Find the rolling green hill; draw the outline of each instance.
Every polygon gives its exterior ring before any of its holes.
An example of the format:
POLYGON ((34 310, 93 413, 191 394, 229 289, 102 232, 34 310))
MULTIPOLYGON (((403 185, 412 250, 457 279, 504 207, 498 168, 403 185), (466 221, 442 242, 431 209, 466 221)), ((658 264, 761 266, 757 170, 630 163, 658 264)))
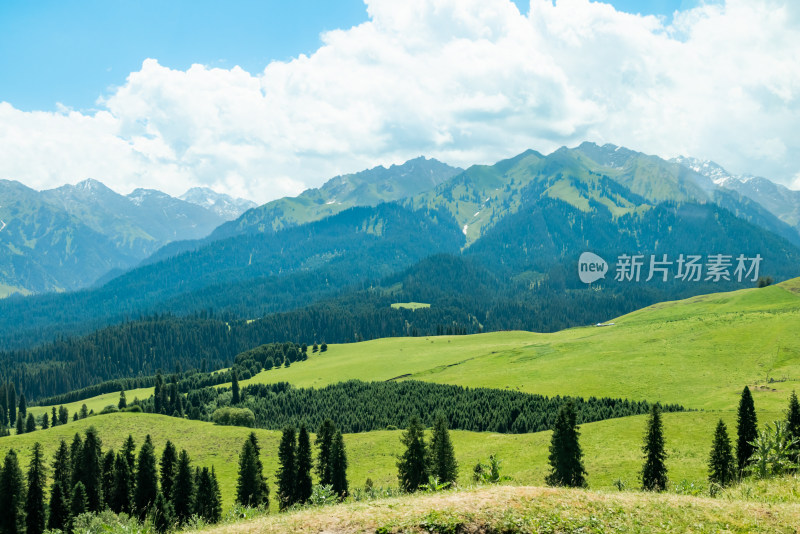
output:
MULTIPOLYGON (((186 448, 196 466, 214 466, 218 473, 225 508, 232 504, 235 487, 238 455, 250 428, 219 426, 208 423, 150 414, 116 413, 96 416, 28 434, 0 438, 0 457, 10 448, 21 451, 21 463, 27 465, 31 445, 37 441, 43 444, 48 461, 62 438, 70 442, 73 435, 93 425, 97 428, 104 447, 118 449, 128 435, 132 434, 138 447, 149 433, 159 455, 168 439, 179 449, 186 448)), ((548 469, 547 460, 550 432, 511 435, 505 434, 450 431, 459 465, 459 484, 470 484, 472 467, 479 461, 485 462, 490 454, 496 454, 502 461, 502 473, 512 476, 511 485, 542 485, 548 469)), ((632 488, 638 487, 638 473, 641 468, 641 446, 647 416, 636 416, 585 424, 580 427, 589 485, 593 488, 612 489, 617 478, 632 488)), ((663 414, 668 456, 667 464, 672 485, 684 480, 706 486, 706 464, 716 422, 721 416, 731 428, 735 428, 735 415, 726 411, 663 414)), ((361 487, 369 476, 376 486, 397 486, 396 455, 402 452, 399 429, 345 435, 348 458, 348 478, 352 487, 361 487)), ((255 430, 262 448, 262 457, 272 492, 277 468, 278 431, 255 430)), ((779 412, 760 411, 761 421, 770 421, 783 415, 779 412)))
POLYGON ((479 335, 384 339, 355 344, 331 345, 326 353, 312 354, 309 359, 286 368, 263 371, 247 382, 286 382, 305 387, 321 386, 349 379, 374 380, 411 379, 478 387, 509 388, 546 395, 609 396, 684 404, 687 408, 732 410, 744 384, 755 385, 755 401, 764 408, 781 409, 789 393, 800 384, 800 339, 796 335, 800 317, 800 278, 774 286, 708 295, 654 305, 616 319, 609 317, 612 326, 575 328, 551 334, 520 332, 499 332, 479 335))

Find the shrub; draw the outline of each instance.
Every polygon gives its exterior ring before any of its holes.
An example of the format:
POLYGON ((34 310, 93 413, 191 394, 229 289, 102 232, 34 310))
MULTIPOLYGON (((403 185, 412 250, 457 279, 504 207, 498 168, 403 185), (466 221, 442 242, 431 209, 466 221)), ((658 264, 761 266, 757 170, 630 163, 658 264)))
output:
POLYGON ((247 408, 241 408, 226 407, 215 410, 212 416, 212 420, 216 425, 253 427, 255 423, 255 417, 252 411, 247 408))

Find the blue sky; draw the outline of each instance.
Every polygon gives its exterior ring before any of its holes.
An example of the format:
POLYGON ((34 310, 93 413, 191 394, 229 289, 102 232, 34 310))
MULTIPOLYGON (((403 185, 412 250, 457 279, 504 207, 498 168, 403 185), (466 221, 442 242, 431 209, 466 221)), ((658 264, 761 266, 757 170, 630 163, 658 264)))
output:
POLYGON ((0 179, 14 179, 40 190, 95 177, 123 194, 141 186, 178 194, 198 185, 263 202, 318 186, 335 175, 404 161, 423 155, 455 165, 490 164, 532 148, 544 153, 586 141, 609 143, 668 158, 680 155, 713 160, 733 173, 763 176, 800 189, 800 4, 797 0, 612 0, 614 8, 587 0, 535 0, 534 9, 505 0, 345 0, 330 1, 88 0, 1 0, 0 5, 0 179), (329 30, 324 47, 319 36, 329 30))
MULTIPOLYGON (((241 0, 224 2, 205 0, 39 0, 4 0, 0 5, 0 99, 21 110, 54 110, 57 103, 80 110, 92 110, 98 97, 109 93, 112 87, 122 85, 129 73, 139 70, 145 58, 154 58, 167 67, 184 70, 194 63, 226 68, 238 65, 251 73, 259 73, 272 60, 285 61, 302 53, 310 54, 320 46, 320 32, 338 28, 347 29, 368 19, 362 0, 241 0)), ((697 2, 684 0, 613 0, 612 4, 619 10, 635 13, 655 14, 670 17, 674 11, 693 6, 697 2)), ((527 12, 527 0, 515 0, 521 12, 527 12)))

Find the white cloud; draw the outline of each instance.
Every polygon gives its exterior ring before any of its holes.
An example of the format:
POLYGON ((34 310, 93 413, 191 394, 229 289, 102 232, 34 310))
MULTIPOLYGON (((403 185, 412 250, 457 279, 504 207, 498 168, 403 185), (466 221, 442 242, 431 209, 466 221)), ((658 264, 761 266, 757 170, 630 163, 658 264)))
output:
POLYGON ((545 151, 587 140, 615 143, 667 157, 681 154, 713 159, 733 172, 759 174, 796 186, 800 162, 800 31, 800 11, 791 0, 730 0, 723 5, 706 5, 680 14, 668 26, 662 19, 618 13, 609 5, 581 0, 534 0, 526 17, 508 0, 367 0, 370 22, 322 35, 324 43, 313 55, 267 65, 262 74, 194 65, 186 71, 170 70, 151 59, 99 103, 101 111, 89 115, 70 111, 26 113, 0 103, 0 175, 43 189, 92 176, 123 192, 142 185, 177 194, 196 184, 263 201, 318 185, 335 174, 400 161, 423 154, 455 164, 490 163, 529 148, 545 151))

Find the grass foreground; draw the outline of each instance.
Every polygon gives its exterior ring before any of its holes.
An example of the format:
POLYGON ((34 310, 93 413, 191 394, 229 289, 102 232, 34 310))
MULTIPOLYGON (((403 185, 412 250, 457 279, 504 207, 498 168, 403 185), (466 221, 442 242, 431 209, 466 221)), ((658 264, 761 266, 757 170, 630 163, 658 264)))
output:
POLYGON ((800 524, 800 505, 706 498, 681 495, 599 491, 536 487, 496 486, 474 488, 431 494, 421 494, 301 510, 217 526, 202 532, 229 533, 274 533, 297 532, 352 533, 358 532, 495 533, 618 532, 627 533, 672 532, 743 532, 786 533, 797 532, 796 526, 800 524))

